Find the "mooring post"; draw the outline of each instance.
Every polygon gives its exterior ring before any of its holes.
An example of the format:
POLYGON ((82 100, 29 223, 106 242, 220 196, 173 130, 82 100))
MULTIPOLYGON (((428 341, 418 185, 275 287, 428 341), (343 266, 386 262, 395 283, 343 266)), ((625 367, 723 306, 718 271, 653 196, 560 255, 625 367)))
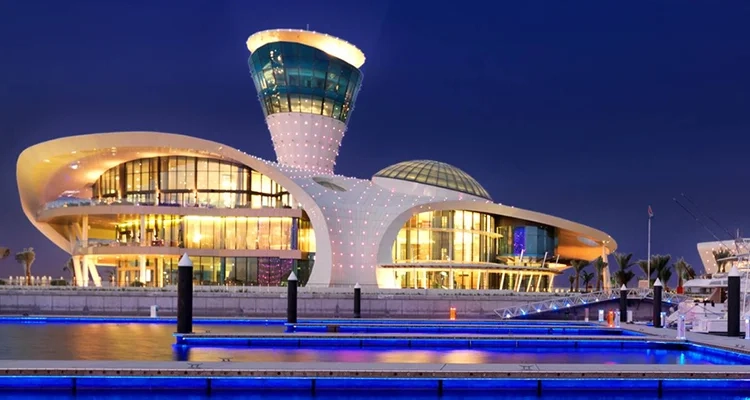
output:
POLYGON ((653 327, 658 328, 662 327, 661 315, 662 305, 662 294, 663 286, 659 278, 657 278, 653 286, 653 327))
POLYGON ((730 337, 736 337, 740 336, 740 315, 741 311, 740 300, 741 296, 740 287, 740 274, 735 265, 729 272, 728 277, 727 324, 727 335, 730 337))
POLYGON ((287 319, 287 324, 297 324, 297 276, 292 271, 288 279, 288 296, 287 319))
POLYGON ((356 318, 361 318, 361 287, 359 283, 356 283, 354 287, 354 300, 353 317, 356 318))
POLYGON ((627 303, 628 291, 627 287, 623 284, 620 289, 620 319, 620 323, 627 322, 627 303))
POLYGON ((193 264, 186 252, 181 258, 178 263, 178 310, 177 333, 183 334, 192 333, 193 294, 193 264))

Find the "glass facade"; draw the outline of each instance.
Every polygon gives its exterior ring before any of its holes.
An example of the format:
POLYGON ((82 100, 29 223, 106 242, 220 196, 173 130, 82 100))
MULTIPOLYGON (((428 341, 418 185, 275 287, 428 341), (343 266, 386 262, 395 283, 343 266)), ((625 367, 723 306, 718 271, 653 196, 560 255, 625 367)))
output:
POLYGON ((548 271, 531 272, 496 269, 478 269, 456 268, 450 269, 444 267, 440 268, 393 268, 397 288, 432 289, 481 290, 505 290, 525 292, 542 292, 550 290, 555 273, 548 271), (449 282, 453 276, 453 285, 449 282))
POLYGON ((495 220, 492 216, 476 212, 451 210, 419 213, 413 216, 399 232, 393 250, 393 256, 394 262, 415 262, 446 261, 466 263, 477 262, 494 262, 496 243, 501 236, 495 232, 495 220))
POLYGON ((362 76, 359 70, 343 61, 313 47, 297 43, 285 42, 275 42, 264 45, 251 54, 248 62, 263 111, 266 116, 276 113, 297 112, 328 116, 346 123, 350 117, 361 84, 362 76))
POLYGON ((297 207, 291 195, 272 179, 245 166, 219 160, 205 158, 181 156, 169 156, 141 159, 127 162, 106 171, 97 179, 92 188, 92 200, 109 200, 137 204, 154 204, 170 206, 196 206, 214 208, 288 208, 297 207))
POLYGON ((173 247, 192 249, 241 250, 300 250, 304 252, 315 252, 315 240, 310 222, 306 219, 287 217, 220 217, 163 215, 147 215, 143 217, 144 226, 141 230, 141 218, 127 219, 123 218, 113 223, 114 228, 101 228, 93 227, 89 232, 90 238, 88 246, 126 245, 135 246, 139 245, 173 247), (146 236, 141 238, 141 232, 146 236))
MULTIPOLYGON (((213 285, 276 286, 285 285, 290 272, 295 271, 300 285, 305 285, 309 277, 313 264, 313 259, 298 260, 269 257, 191 257, 193 264, 193 279, 195 285, 213 285)), ((146 276, 140 276, 141 272, 137 257, 131 256, 119 258, 116 265, 116 272, 110 278, 115 286, 127 286, 139 281, 148 286, 157 286, 176 285, 178 278, 178 265, 179 257, 173 256, 150 256, 145 258, 146 264, 146 276)))
POLYGON ((385 168, 376 173, 374 177, 382 177, 416 182, 452 190, 469 194, 491 200, 489 193, 472 177, 460 169, 445 163, 427 160, 415 160, 402 162, 385 168))
POLYGON ((523 256, 522 264, 534 266, 541 264, 545 256, 550 259, 555 255, 558 243, 558 234, 556 228, 516 219, 490 215, 478 212, 455 210, 416 213, 400 230, 393 248, 393 262, 422 262, 449 261, 463 263, 477 263, 484 262, 508 264, 517 262, 523 256))

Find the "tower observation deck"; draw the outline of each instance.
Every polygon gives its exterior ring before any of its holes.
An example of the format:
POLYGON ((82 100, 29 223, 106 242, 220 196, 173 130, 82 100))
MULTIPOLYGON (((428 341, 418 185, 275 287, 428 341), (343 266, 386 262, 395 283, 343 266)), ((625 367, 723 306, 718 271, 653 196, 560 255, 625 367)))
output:
POLYGON ((365 62, 365 56, 360 50, 348 42, 325 34, 302 30, 269 30, 256 33, 248 38, 247 46, 251 53, 248 63, 272 139, 278 163, 320 173, 332 173, 342 140, 361 85, 362 75, 359 69, 365 62))

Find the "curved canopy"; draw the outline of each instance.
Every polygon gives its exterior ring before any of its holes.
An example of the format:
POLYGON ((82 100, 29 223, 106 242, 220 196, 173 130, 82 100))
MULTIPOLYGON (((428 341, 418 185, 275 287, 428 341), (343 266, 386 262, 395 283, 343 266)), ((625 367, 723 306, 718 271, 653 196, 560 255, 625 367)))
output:
POLYGON ((342 39, 322 33, 303 30, 281 29, 275 29, 258 32, 250 36, 246 43, 248 50, 252 53, 261 47, 269 43, 278 42, 287 42, 298 43, 313 47, 318 49, 351 65, 356 68, 360 68, 365 62, 365 56, 362 51, 352 44, 342 39))

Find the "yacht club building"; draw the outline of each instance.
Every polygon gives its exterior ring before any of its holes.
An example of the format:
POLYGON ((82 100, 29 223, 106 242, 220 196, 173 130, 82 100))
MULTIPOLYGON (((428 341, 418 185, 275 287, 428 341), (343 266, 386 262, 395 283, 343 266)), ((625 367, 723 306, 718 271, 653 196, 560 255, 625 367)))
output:
POLYGON ((616 249, 616 241, 599 230, 553 216, 496 203, 480 183, 459 168, 433 160, 409 160, 385 167, 368 180, 334 173, 335 162, 362 82, 363 52, 343 40, 311 31, 273 30, 256 33, 248 39, 249 66, 278 160, 265 161, 222 143, 176 134, 153 132, 116 132, 65 137, 31 146, 18 157, 17 176, 21 204, 29 220, 49 239, 72 256, 76 285, 133 285, 162 286, 176 284, 178 256, 187 251, 193 262, 196 284, 274 286, 282 285, 293 270, 304 286, 354 286, 389 288, 490 289, 521 291, 546 291, 572 260, 606 257, 616 249))

